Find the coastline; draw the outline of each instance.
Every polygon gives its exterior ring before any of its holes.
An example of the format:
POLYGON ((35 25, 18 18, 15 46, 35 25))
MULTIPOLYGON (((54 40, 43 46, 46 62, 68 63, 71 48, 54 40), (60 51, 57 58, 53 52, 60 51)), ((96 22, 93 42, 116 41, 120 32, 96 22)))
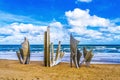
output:
MULTIPOLYGON (((107 46, 101 45, 103 46, 93 45, 89 45, 91 44, 87 45, 88 49, 93 48, 94 57, 92 59, 92 63, 90 64, 120 64, 120 46, 118 45, 113 46, 109 45, 107 46)), ((17 50, 18 52, 18 50, 20 46, 21 45, 0 45, 0 59, 16 60, 18 60, 16 53, 17 50)), ((44 54, 43 54, 44 52, 43 45, 31 45, 31 50, 30 48, 31 52, 31 61, 43 61, 44 54)), ((70 46, 68 45, 62 45, 62 49, 64 49, 65 54, 62 60, 62 62, 68 62, 69 64, 70 60, 70 46)), ((82 45, 84 46, 79 46, 79 48, 81 51, 82 52, 81 48, 86 45, 82 45)), ((57 45, 53 46, 55 47, 54 51, 56 51, 57 47, 57 45)), ((81 57, 81 60, 83 60, 83 57, 81 57)))
MULTIPOLYGON (((92 59, 91 64, 120 64, 120 53, 95 53, 93 58, 92 59)), ((0 51, 0 59, 16 60, 18 60, 16 53, 17 52, 9 51, 5 51, 7 52, 3 51, 0 51)), ((43 61, 44 58, 42 57, 44 56, 43 53, 44 52, 31 52, 31 61, 43 61)), ((69 57, 70 59, 70 53, 68 52, 66 53, 65 54, 65 55, 62 60, 62 62, 66 62, 69 63, 70 61, 69 57)), ((83 59, 83 57, 81 57, 81 62, 83 59)))
POLYGON ((78 69, 77 70, 74 66, 71 68, 69 63, 63 62, 60 63, 60 64, 53 67, 44 67, 43 62, 41 61, 31 61, 31 63, 27 65, 19 64, 19 61, 17 60, 10 60, 0 59, 0 80, 120 80, 120 65, 118 64, 92 64, 91 63, 90 68, 88 68, 84 65, 83 65, 78 69))

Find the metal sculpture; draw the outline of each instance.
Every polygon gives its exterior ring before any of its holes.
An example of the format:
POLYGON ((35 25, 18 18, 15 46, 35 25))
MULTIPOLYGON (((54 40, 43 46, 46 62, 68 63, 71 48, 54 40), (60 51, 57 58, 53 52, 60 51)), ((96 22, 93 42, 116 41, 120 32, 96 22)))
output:
POLYGON ((70 52, 71 50, 70 59, 70 65, 72 68, 72 61, 73 61, 77 69, 78 67, 79 69, 79 62, 82 55, 78 49, 77 46, 79 42, 79 41, 75 39, 72 35, 71 33, 70 38, 70 52))
POLYGON ((85 62, 87 67, 91 66, 90 65, 90 61, 91 62, 93 56, 94 56, 92 52, 92 48, 90 51, 87 51, 87 50, 84 46, 83 51, 84 58, 83 61, 79 64, 81 65, 85 62))
POLYGON ((49 67, 51 67, 58 64, 58 62, 59 64, 62 59, 64 55, 64 52, 61 51, 61 43, 60 40, 58 46, 55 57, 54 54, 54 47, 53 43, 50 43, 50 27, 47 27, 47 31, 45 31, 44 36, 44 66, 49 67))
POLYGON ((22 47, 18 50, 20 51, 15 52, 17 53, 17 57, 18 57, 20 63, 23 64, 29 64, 30 62, 30 47, 28 39, 25 37, 24 40, 23 44, 22 42, 21 45, 22 47))

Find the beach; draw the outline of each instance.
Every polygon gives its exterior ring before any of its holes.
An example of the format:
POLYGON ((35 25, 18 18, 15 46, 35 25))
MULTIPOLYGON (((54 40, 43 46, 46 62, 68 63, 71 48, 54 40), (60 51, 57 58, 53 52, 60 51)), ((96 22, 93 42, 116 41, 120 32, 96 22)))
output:
POLYGON ((60 64, 53 67, 44 67, 44 65, 42 61, 31 61, 31 63, 26 65, 20 64, 19 61, 15 60, 0 60, 0 80, 120 80, 120 65, 118 64, 91 64, 89 68, 84 65, 84 64, 78 69, 73 66, 72 68, 71 68, 69 63, 61 62, 60 64))

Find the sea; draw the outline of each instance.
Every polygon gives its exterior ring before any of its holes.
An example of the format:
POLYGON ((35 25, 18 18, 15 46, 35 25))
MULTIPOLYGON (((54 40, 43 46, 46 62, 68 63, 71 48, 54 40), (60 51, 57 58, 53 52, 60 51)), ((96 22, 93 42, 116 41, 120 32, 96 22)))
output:
MULTIPOLYGON (((78 45, 78 48, 83 55, 83 46, 84 47, 86 47, 88 51, 91 49, 93 49, 93 53, 94 55, 92 59, 91 64, 120 64, 120 45, 78 45)), ((0 59, 16 60, 18 60, 16 53, 16 51, 20 50, 18 49, 21 48, 21 45, 0 45, 0 59)), ((44 45, 30 45, 30 50, 31 56, 30 60, 33 61, 43 61, 44 57, 43 59, 44 55, 44 45)), ((70 45, 68 45, 64 44, 66 45, 61 45, 61 49, 65 54, 62 60, 62 62, 65 62, 69 63, 70 61, 70 45)), ((54 45, 54 52, 56 52, 56 50, 58 46, 59 45, 54 45)), ((81 61, 83 60, 83 56, 82 56, 80 60, 81 61)))

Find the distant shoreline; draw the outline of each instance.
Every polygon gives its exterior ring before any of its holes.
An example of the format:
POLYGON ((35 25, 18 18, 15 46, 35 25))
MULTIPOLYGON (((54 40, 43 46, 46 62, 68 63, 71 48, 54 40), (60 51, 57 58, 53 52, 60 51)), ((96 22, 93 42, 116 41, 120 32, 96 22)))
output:
MULTIPOLYGON (((78 46, 120 46, 120 44, 78 44, 78 46)), ((22 44, 0 44, 0 46, 5 45, 18 45, 18 46, 22 44)), ((29 44, 31 45, 35 46, 33 45, 38 45, 43 46, 45 44, 29 44)), ((60 44, 63 45, 70 46, 70 44, 60 44)), ((59 44, 55 44, 53 45, 57 45, 59 44)))
MULTIPOLYGON (((120 46, 116 45, 118 46, 110 46, 112 45, 108 46, 99 46, 93 45, 95 46, 90 45, 92 46, 88 45, 89 46, 83 45, 85 46, 79 45, 78 47, 81 52, 82 53, 83 53, 82 51, 83 47, 86 47, 89 51, 89 49, 93 49, 94 56, 92 60, 93 64, 96 63, 101 63, 99 64, 103 63, 101 64, 105 63, 105 64, 107 63, 112 64, 116 63, 114 64, 120 64, 120 46)), ((16 60, 18 59, 16 55, 16 51, 18 51, 21 46, 19 45, 0 45, 0 59, 7 59, 14 60, 12 59, 16 60)), ((31 56, 31 60, 35 60, 39 61, 43 60, 44 52, 44 46, 42 45, 30 45, 31 56)), ((62 61, 67 62, 69 62, 70 58, 70 45, 62 45, 61 47, 61 51, 62 50, 65 52, 65 56, 63 57, 62 61)), ((54 51, 55 53, 58 46, 56 45, 54 45, 54 51)), ((82 57, 81 60, 83 60, 82 57)))

